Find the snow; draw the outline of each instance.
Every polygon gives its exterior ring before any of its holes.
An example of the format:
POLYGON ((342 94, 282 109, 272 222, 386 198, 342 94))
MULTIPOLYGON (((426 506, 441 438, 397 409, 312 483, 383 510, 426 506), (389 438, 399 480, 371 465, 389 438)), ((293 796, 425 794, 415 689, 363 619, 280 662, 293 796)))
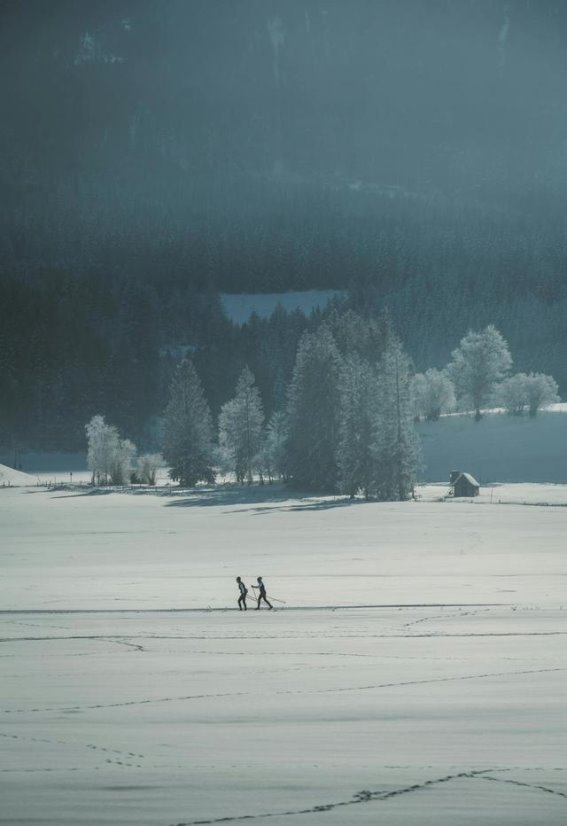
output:
POLYGON ((29 824, 191 824, 249 818, 274 824, 349 824, 554 826, 565 821, 565 610, 566 485, 520 485, 485 487, 474 501, 444 499, 447 485, 424 485, 416 502, 375 504, 338 498, 291 497, 283 487, 107 492, 71 487, 51 491, 36 487, 0 488, 0 683, 2 690, 0 769, 4 777, 1 822, 29 824), (250 586, 262 574, 279 610, 236 612, 237 574, 250 586))
POLYGON ((483 505, 488 504, 512 504, 567 507, 567 485, 557 484, 514 483, 495 483, 482 486, 478 496, 470 499, 461 497, 453 498, 451 488, 448 483, 434 483, 419 485, 416 490, 418 500, 429 501, 446 502, 456 504, 465 501, 471 504, 483 505))
POLYGON ((257 294, 221 294, 222 303, 226 314, 231 321, 238 324, 243 324, 247 322, 252 314, 256 313, 260 318, 269 318, 279 304, 288 312, 293 312, 298 309, 307 316, 314 310, 318 308, 324 308, 332 299, 346 297, 346 292, 338 290, 309 290, 283 293, 257 294))
POLYGON ((422 445, 423 467, 419 475, 422 482, 448 480, 450 471, 455 470, 471 473, 480 483, 497 482, 567 483, 567 417, 564 403, 538 413, 536 418, 510 416, 504 413, 487 412, 478 423, 469 415, 456 415, 444 416, 437 422, 420 422, 417 426, 422 445))
POLYGON ((38 480, 32 476, 28 474, 0 463, 0 487, 5 486, 23 486, 36 484, 38 480))

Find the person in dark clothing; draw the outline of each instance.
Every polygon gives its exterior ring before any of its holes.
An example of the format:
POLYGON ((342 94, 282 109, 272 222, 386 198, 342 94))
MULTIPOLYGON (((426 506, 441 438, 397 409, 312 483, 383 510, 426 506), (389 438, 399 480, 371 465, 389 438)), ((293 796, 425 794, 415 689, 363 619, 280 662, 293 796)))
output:
POLYGON ((239 576, 236 579, 239 588, 240 594, 238 601, 239 610, 247 610, 246 597, 248 592, 245 585, 239 576))
POLYGON ((267 598, 266 591, 264 584, 261 577, 257 577, 258 586, 251 586, 258 589, 257 606, 256 610, 260 610, 260 604, 263 599, 270 609, 274 608, 273 607, 267 598))

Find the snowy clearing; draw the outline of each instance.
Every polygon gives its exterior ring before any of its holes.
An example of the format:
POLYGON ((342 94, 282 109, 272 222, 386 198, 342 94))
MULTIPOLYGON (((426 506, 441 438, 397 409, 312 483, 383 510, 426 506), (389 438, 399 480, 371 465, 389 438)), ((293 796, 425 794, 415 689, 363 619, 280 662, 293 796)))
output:
POLYGON ((567 416, 564 411, 564 405, 554 405, 553 409, 542 411, 533 420, 527 416, 512 416, 490 410, 479 422, 475 422, 471 415, 456 415, 444 416, 439 422, 420 422, 417 427, 422 447, 423 467, 418 477, 424 481, 440 481, 449 478, 449 470, 469 471, 480 483, 499 482, 567 483, 567 416))
MULTIPOLYGON (((436 501, 444 488, 432 484, 415 503, 368 504, 321 498, 291 499, 283 488, 205 490, 167 494, 31 488, 0 489, 1 628, 0 675, 2 694, 0 745, 3 800, 0 822, 28 824, 151 824, 155 826, 252 820, 274 824, 447 824, 561 824, 567 811, 564 720, 566 615, 564 547, 567 508, 436 501), (262 574, 278 610, 236 612, 236 574, 250 586, 262 574)), ((503 495, 542 500, 566 499, 564 486, 500 486, 503 495)))

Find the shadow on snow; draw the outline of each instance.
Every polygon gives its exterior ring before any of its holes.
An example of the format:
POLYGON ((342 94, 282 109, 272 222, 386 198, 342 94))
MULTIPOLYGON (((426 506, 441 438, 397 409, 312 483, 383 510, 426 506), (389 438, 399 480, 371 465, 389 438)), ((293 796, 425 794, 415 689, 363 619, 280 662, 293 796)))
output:
POLYGON ((104 496, 114 493, 128 494, 136 496, 158 496, 168 499, 165 507, 218 507, 249 506, 239 510, 253 512, 259 515, 266 514, 273 510, 302 511, 322 511, 342 507, 364 504, 363 499, 351 499, 347 496, 317 494, 294 491, 281 484, 275 485, 247 485, 225 484, 213 487, 175 488, 171 486, 140 487, 118 486, 80 488, 67 485, 50 489, 56 498, 104 496))
POLYGON ((174 498, 167 503, 167 507, 200 507, 207 506, 226 507, 238 505, 261 506, 238 509, 244 511, 252 511, 260 515, 265 514, 275 509, 293 511, 312 510, 316 511, 355 504, 358 502, 345 497, 318 497, 314 495, 306 496, 282 486, 252 486, 228 485, 217 488, 197 489, 190 491, 181 491, 171 494, 174 498), (270 507, 271 502, 274 507, 270 507))

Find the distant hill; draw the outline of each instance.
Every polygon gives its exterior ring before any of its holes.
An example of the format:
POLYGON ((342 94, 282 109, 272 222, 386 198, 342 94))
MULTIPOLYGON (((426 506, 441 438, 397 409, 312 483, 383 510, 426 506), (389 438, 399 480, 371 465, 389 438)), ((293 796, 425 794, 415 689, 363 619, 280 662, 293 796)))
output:
POLYGON ((481 484, 492 482, 534 482, 567 483, 567 412, 562 405, 558 410, 541 412, 534 420, 527 417, 515 417, 502 413, 492 413, 484 416, 480 422, 475 422, 472 417, 463 415, 446 416, 436 423, 419 422, 418 429, 422 444, 424 465, 419 478, 424 481, 448 481, 450 470, 469 471, 481 484))

